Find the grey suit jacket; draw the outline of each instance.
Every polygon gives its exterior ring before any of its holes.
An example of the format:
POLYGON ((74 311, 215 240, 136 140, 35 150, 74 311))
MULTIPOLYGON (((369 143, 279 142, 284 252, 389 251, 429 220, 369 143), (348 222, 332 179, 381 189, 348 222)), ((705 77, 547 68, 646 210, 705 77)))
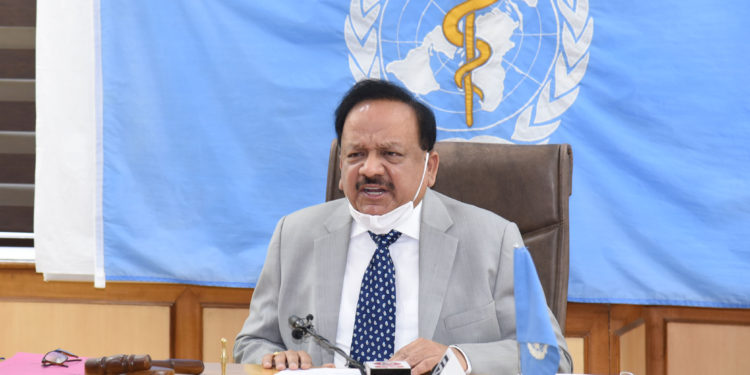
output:
MULTIPOLYGON (((516 225, 486 210, 460 202, 429 189, 424 197, 421 222, 419 252, 419 314, 418 331, 420 337, 449 345, 458 345, 468 356, 475 374, 519 374, 519 356, 516 329, 513 277, 513 248, 524 243, 516 225)), ((310 338, 294 340, 287 320, 290 315, 305 316, 311 312, 314 316, 314 327, 324 337, 331 339, 336 337, 339 307, 352 220, 344 198, 300 210, 281 219, 272 238, 263 269, 252 297, 249 316, 235 341, 234 352, 235 361, 245 363, 260 363, 262 355, 283 350, 305 350, 311 355, 314 365, 333 362, 333 353, 323 349, 310 338)), ((572 365, 563 336, 555 319, 549 311, 560 349, 560 372, 571 372, 572 365)))

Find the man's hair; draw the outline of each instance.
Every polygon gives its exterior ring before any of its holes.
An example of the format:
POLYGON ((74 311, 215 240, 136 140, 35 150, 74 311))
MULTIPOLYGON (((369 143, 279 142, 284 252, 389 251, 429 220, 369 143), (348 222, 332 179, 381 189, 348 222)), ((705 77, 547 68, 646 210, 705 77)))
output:
POLYGON ((344 96, 341 101, 335 112, 335 128, 337 136, 337 141, 340 147, 344 125, 346 118, 353 107, 362 102, 368 100, 389 100, 401 102, 410 106, 415 113, 417 121, 420 143, 420 147, 427 152, 433 149, 436 139, 436 123, 434 115, 430 108, 416 99, 407 91, 401 87, 387 81, 367 79, 357 82, 344 96))

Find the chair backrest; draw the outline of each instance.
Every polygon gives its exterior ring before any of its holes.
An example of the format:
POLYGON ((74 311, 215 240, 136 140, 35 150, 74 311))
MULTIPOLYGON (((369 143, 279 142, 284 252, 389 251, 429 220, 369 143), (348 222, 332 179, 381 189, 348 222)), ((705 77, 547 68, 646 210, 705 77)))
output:
MULTIPOLYGON (((467 142, 437 142, 435 148, 441 157, 436 182, 433 189, 461 201, 487 209, 517 224, 534 261, 548 304, 564 332, 566 315, 569 266, 569 237, 568 204, 571 192, 572 156, 570 145, 564 144, 536 145, 519 145, 467 142)), ((340 176, 338 147, 335 140, 332 145, 329 161, 326 200, 332 200, 345 196, 338 188, 340 176)))

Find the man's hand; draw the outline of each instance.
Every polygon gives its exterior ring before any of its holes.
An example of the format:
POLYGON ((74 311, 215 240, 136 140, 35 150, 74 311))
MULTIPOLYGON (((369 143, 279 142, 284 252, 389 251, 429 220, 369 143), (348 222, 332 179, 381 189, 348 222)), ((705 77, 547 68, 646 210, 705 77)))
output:
MULTIPOLYGON (((449 347, 427 339, 419 338, 398 350, 390 360, 397 361, 406 361, 410 366, 412 375, 418 375, 430 372, 438 363, 449 347)), ((466 361, 460 351, 453 349, 465 372, 467 368, 466 361)))
POLYGON ((274 368, 277 370, 283 370, 288 369, 292 370, 299 369, 308 369, 312 367, 312 363, 310 355, 304 351, 299 351, 287 350, 264 355, 262 361, 263 368, 269 369, 274 368))

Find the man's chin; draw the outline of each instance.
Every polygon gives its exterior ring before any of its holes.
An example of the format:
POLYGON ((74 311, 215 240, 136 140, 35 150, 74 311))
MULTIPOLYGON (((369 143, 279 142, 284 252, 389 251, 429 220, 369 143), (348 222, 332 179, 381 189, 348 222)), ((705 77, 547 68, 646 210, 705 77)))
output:
POLYGON ((357 206, 359 207, 355 207, 358 211, 364 214, 378 216, 383 215, 393 210, 393 207, 384 206, 380 205, 366 204, 361 204, 357 206))
POLYGON ((363 211, 359 211, 361 212, 368 215, 376 216, 380 216, 385 214, 390 211, 380 210, 365 210, 363 211))

